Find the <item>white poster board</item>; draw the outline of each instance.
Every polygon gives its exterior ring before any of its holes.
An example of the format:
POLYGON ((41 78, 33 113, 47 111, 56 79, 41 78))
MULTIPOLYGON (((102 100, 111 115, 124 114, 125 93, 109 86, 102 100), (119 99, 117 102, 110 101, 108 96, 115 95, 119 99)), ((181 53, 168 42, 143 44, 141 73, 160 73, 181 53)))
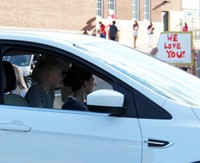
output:
POLYGON ((181 66, 194 64, 193 63, 192 43, 192 32, 162 32, 160 35, 160 36, 157 47, 158 48, 158 52, 156 55, 156 57, 168 63, 181 66))

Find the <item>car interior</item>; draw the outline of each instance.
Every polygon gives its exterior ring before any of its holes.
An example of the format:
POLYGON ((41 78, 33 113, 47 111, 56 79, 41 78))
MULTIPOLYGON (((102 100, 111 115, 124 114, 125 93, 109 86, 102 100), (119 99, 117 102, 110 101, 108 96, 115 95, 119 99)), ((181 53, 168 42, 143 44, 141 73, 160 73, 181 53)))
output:
MULTIPOLYGON (((53 56, 50 54, 39 53, 38 51, 33 51, 21 50, 13 49, 15 50, 10 50, 5 53, 3 59, 3 78, 4 78, 3 82, 4 92, 5 94, 4 99, 4 103, 5 105, 24 106, 29 106, 28 102, 26 101, 24 97, 23 97, 18 94, 13 93, 12 91, 16 89, 16 76, 11 62, 7 59, 11 56, 15 56, 34 55, 35 57, 33 65, 32 67, 31 65, 32 70, 31 71, 31 75, 27 77, 32 79, 32 86, 34 83, 34 76, 38 74, 34 74, 34 70, 36 67, 37 63, 40 59, 40 58, 51 55, 51 57, 55 57, 55 59, 59 59, 58 58, 57 56, 53 56)), ((61 109, 62 106, 66 98, 71 95, 71 89, 69 88, 62 89, 60 88, 56 88, 55 91, 55 96, 54 105, 53 109, 61 109)), ((94 88, 94 90, 107 89, 113 90, 113 86, 101 78, 95 75, 95 78, 97 82, 97 84, 94 88)), ((70 67, 73 64, 69 61, 67 60, 62 63, 66 63, 66 67, 67 67, 64 71, 70 67)), ((31 83, 26 83, 29 90, 30 85, 27 84, 31 83)), ((24 79, 26 82, 27 76, 24 76, 24 79)), ((72 63, 75 64, 77 63, 72 63)))
POLYGON ((7 61, 3 61, 3 72, 4 78, 3 76, 4 81, 3 81, 5 88, 4 86, 5 100, 5 104, 9 105, 22 106, 29 106, 28 102, 21 96, 17 94, 13 94, 12 91, 12 90, 16 89, 16 78, 15 74, 14 69, 11 63, 7 61))

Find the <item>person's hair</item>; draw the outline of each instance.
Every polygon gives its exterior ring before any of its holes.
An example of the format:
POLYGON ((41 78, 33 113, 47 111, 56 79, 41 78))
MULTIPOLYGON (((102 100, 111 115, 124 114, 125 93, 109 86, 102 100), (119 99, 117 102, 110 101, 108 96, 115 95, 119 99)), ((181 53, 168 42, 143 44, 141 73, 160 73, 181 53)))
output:
POLYGON ((114 24, 117 22, 115 21, 111 22, 114 24))
POLYGON ((55 69, 56 68, 61 68, 62 70, 62 66, 61 61, 60 63, 57 59, 50 57, 45 57, 43 58, 37 63, 35 72, 34 72, 36 76, 37 81, 39 81, 39 82, 43 79, 43 75, 48 71, 51 71, 55 69))
POLYGON ((79 67, 72 65, 72 67, 68 70, 69 71, 64 74, 64 78, 63 81, 65 86, 67 86, 71 87, 73 92, 78 91, 81 87, 84 82, 89 80, 92 76, 93 75, 89 72, 79 67))
POLYGON ((12 63, 13 66, 16 78, 16 83, 17 87, 21 90, 24 89, 28 90, 28 89, 24 80, 24 78, 22 72, 22 71, 17 65, 13 64, 12 63))

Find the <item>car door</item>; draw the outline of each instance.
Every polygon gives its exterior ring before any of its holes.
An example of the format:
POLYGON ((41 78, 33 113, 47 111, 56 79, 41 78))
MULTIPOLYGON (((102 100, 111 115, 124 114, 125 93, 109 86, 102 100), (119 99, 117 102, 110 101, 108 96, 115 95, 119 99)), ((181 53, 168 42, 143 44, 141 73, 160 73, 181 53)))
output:
POLYGON ((93 163, 112 162, 119 163, 124 162, 128 163, 137 162, 141 162, 142 145, 141 138, 141 133, 138 121, 136 118, 124 117, 118 117, 110 116, 105 113, 101 113, 78 111, 69 111, 57 109, 49 109, 28 107, 4 105, 0 103, 0 162, 8 163, 12 162, 17 163, 40 163, 63 163, 69 162, 78 163, 93 163))
POLYGON ((45 163, 43 162, 53 163, 57 162, 62 163, 70 162, 77 163, 81 163, 85 162, 89 163, 116 162, 124 162, 128 163, 135 162, 141 162, 141 139, 140 130, 137 119, 131 118, 114 117, 101 113, 56 110, 33 108, 27 108, 12 106, 0 105, 0 162, 8 163, 12 162, 17 163, 38 162, 45 163))

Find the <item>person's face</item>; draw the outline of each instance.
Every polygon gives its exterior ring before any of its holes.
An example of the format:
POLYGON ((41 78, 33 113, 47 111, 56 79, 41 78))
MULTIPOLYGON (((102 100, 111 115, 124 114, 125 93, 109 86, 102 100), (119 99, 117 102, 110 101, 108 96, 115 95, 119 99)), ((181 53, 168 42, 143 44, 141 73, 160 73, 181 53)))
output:
POLYGON ((85 86, 86 94, 88 94, 92 92, 93 92, 95 84, 96 85, 97 84, 95 79, 93 75, 92 76, 88 81, 85 81, 85 86))
POLYGON ((53 70, 49 72, 49 76, 48 80, 50 85, 50 87, 55 88, 59 88, 61 86, 62 80, 62 69, 60 68, 57 68, 53 69, 53 70))

